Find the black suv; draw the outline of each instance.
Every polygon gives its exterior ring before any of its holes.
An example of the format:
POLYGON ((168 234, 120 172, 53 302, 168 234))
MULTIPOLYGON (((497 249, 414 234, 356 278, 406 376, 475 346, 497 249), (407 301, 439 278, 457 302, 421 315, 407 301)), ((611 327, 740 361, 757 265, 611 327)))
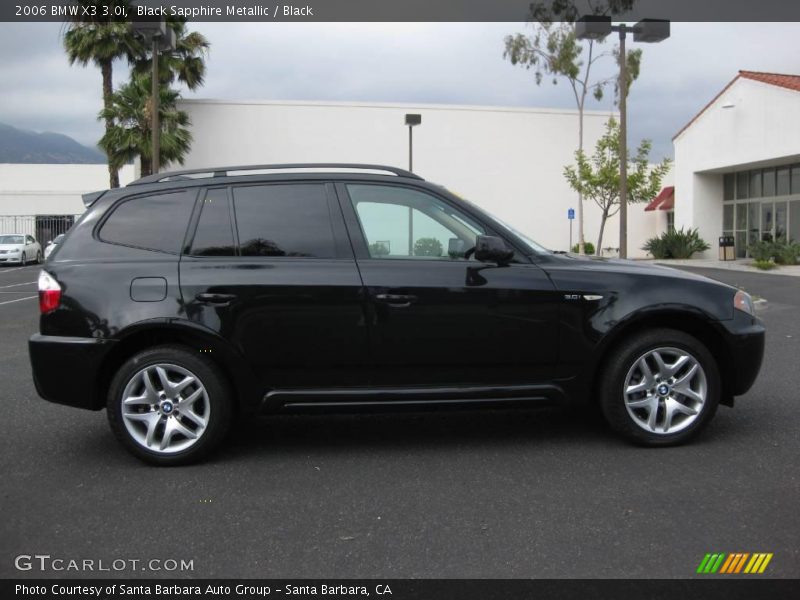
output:
POLYGON ((569 404, 589 410, 598 405, 612 429, 641 444, 666 445, 684 442, 709 423, 719 403, 730 405, 754 383, 762 360, 765 332, 747 293, 696 275, 656 266, 551 252, 454 194, 407 171, 376 165, 327 164, 244 167, 163 173, 141 179, 124 188, 86 195, 87 211, 52 254, 39 278, 41 333, 30 338, 29 349, 37 391, 46 400, 106 412, 115 435, 136 456, 157 464, 185 463, 206 454, 222 440, 235 415, 376 407, 517 406, 569 404))

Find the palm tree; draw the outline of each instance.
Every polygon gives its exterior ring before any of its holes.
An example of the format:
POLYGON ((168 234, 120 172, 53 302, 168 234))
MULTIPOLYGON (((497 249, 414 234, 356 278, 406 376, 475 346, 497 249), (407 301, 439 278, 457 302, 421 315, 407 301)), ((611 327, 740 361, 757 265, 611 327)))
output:
MULTIPOLYGON (((151 118, 151 76, 134 74, 130 81, 111 95, 110 105, 101 111, 99 117, 111 123, 99 144, 109 157, 109 164, 118 168, 137 157, 140 157, 142 177, 152 173, 151 118)), ((178 92, 166 86, 160 86, 159 113, 161 131, 160 146, 160 163, 165 164, 172 161, 182 164, 191 142, 191 134, 187 128, 190 123, 187 113, 177 109, 178 92)))
MULTIPOLYGON (((186 18, 181 16, 166 16, 166 23, 174 31, 176 40, 175 48, 170 50, 163 50, 159 52, 159 79, 161 84, 173 85, 176 81, 184 84, 191 91, 203 85, 206 70, 205 59, 211 43, 201 33, 188 31, 186 18)), ((135 63, 134 70, 139 74, 150 73, 152 56, 150 52, 139 56, 135 63)))
MULTIPOLYGON (((119 22, 109 19, 102 19, 98 16, 90 17, 79 17, 70 22, 63 36, 63 43, 71 65, 78 64, 85 66, 91 62, 100 68, 102 76, 102 89, 104 110, 109 109, 113 90, 113 64, 115 60, 124 58, 132 62, 144 51, 133 33, 129 23, 119 22)), ((94 6, 96 15, 102 15, 104 6, 129 6, 128 0, 82 0, 78 3, 82 6, 94 6)), ((109 167, 110 188, 119 187, 118 167, 113 165, 109 156, 109 167)), ((113 124, 106 118, 105 127, 107 133, 113 124)))

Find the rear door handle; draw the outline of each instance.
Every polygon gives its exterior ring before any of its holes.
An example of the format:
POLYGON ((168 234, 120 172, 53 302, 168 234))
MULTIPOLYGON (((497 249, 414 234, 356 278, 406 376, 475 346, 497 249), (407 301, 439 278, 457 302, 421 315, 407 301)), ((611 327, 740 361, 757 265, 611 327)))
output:
POLYGON ((195 296, 196 300, 202 303, 226 306, 238 296, 232 294, 210 293, 200 293, 195 296))
POLYGON ((375 301, 395 307, 406 307, 417 301, 417 297, 413 295, 391 294, 376 294, 374 297, 375 301))

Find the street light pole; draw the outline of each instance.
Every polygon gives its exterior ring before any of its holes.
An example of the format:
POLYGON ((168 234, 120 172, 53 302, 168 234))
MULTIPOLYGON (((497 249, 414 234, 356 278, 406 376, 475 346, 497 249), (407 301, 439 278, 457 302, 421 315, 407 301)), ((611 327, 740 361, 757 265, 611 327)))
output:
POLYGON ((627 153, 627 86, 626 25, 622 24, 618 27, 620 40, 619 57, 619 89, 620 96, 619 100, 620 120, 619 143, 620 179, 619 185, 620 203, 619 218, 620 222, 619 257, 623 259, 627 258, 627 153))
POLYGON ((619 142, 620 180, 619 185, 620 207, 620 239, 619 258, 627 258, 627 198, 628 194, 627 167, 627 96, 628 86, 626 42, 627 33, 632 31, 634 42, 656 43, 668 38, 670 34, 670 22, 666 20, 652 19, 643 19, 632 28, 624 24, 612 26, 611 17, 591 15, 582 17, 575 23, 575 35, 577 39, 602 40, 612 32, 618 32, 620 41, 619 54, 619 91, 620 129, 619 142))
POLYGON ((159 71, 158 65, 159 51, 159 38, 154 35, 152 43, 152 90, 151 141, 152 154, 151 165, 151 170, 153 174, 158 173, 160 168, 160 122, 159 118, 160 106, 159 71))

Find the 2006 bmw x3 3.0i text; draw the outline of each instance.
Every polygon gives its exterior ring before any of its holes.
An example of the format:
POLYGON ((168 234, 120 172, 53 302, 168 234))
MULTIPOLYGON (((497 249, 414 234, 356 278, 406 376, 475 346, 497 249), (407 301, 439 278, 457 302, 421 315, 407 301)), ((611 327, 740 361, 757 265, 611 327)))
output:
POLYGON ((645 446, 686 442, 710 421, 720 403, 729 405, 752 386, 761 365, 765 333, 748 294, 701 276, 631 261, 590 258, 548 251, 467 201, 409 172, 384 166, 327 164, 242 167, 163 173, 142 178, 123 188, 86 195, 87 211, 55 249, 39 278, 41 329, 28 343, 36 388, 46 400, 93 410, 106 408, 111 428, 124 446, 143 460, 162 465, 186 463, 204 456, 223 439, 235 415, 380 407, 495 406, 565 404, 588 411, 598 404, 611 428, 645 446))

